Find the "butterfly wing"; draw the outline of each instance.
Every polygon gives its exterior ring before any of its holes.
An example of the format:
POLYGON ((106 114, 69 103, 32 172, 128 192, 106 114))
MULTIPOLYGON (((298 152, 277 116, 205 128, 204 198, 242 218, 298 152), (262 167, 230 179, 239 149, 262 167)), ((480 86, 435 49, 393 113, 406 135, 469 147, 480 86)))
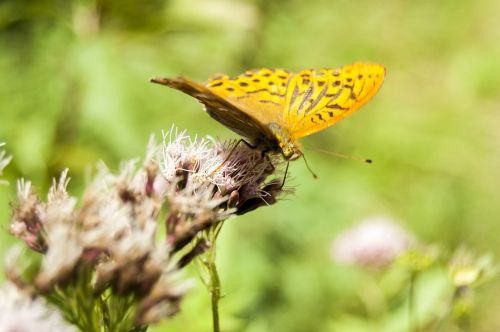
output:
POLYGON ((292 75, 288 71, 268 69, 251 70, 233 78, 226 76, 215 77, 203 85, 183 77, 173 78, 156 78, 151 81, 162 84, 184 92, 196 98, 203 103, 210 116, 237 133, 254 141, 265 142, 271 145, 278 141, 268 125, 276 122, 295 139, 315 133, 332 125, 358 109, 372 98, 382 85, 385 75, 385 68, 379 64, 357 63, 336 69, 305 70, 292 75))
POLYGON ((233 78, 224 75, 209 80, 206 85, 211 91, 238 107, 242 111, 256 119, 260 124, 268 124, 274 122, 281 124, 284 120, 283 113, 283 109, 291 75, 288 71, 281 69, 265 69, 249 70, 242 74, 233 78))
POLYGON ((382 65, 367 63, 357 63, 337 69, 304 70, 294 75, 290 81, 283 112, 287 126, 294 138, 298 138, 309 135, 327 128, 357 110, 374 96, 382 85, 385 75, 385 69, 382 65))
POLYGON ((181 91, 197 99, 204 104, 207 112, 213 118, 225 126, 242 136, 250 139, 254 141, 265 139, 271 140, 274 137, 268 128, 247 112, 232 103, 227 99, 215 93, 207 87, 184 77, 178 77, 176 78, 152 78, 151 82, 162 84, 181 91))

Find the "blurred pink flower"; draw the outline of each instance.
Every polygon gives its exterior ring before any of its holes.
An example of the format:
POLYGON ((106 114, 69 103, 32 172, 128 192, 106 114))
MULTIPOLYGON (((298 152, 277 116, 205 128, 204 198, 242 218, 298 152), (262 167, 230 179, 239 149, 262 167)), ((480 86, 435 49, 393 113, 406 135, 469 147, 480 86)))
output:
POLYGON ((331 248, 331 254, 333 258, 337 262, 375 268, 383 267, 393 262, 395 258, 405 251, 414 242, 413 237, 396 222, 389 218, 385 217, 373 217, 363 220, 358 224, 338 235, 334 241, 331 248))

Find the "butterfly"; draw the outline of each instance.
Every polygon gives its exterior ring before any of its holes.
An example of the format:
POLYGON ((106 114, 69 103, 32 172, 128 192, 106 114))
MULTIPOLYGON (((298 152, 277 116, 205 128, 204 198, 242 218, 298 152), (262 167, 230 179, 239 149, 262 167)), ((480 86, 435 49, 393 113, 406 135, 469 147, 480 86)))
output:
POLYGON ((298 139, 320 131, 334 124, 357 110, 374 96, 380 88, 385 78, 385 67, 379 64, 359 62, 334 69, 308 69, 295 73, 282 69, 270 69, 266 68, 248 71, 236 77, 221 75, 208 80, 204 85, 184 77, 166 78, 152 78, 151 82, 165 85, 183 92, 197 99, 204 104, 207 112, 211 117, 238 134, 250 140, 251 144, 263 152, 281 152, 286 160, 294 160, 303 155, 298 139))

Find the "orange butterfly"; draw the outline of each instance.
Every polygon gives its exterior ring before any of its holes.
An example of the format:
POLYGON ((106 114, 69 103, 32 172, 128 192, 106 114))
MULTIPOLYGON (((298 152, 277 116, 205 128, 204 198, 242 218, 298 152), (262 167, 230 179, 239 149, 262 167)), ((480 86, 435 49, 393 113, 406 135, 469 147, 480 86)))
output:
POLYGON ((283 69, 268 69, 250 70, 236 77, 221 76, 210 79, 206 84, 200 84, 184 77, 168 78, 152 78, 151 82, 162 84, 181 91, 194 97, 204 104, 209 115, 219 122, 240 135, 249 139, 255 147, 264 152, 281 152, 286 160, 294 160, 303 155, 298 139, 322 130, 332 125, 357 110, 374 96, 382 85, 385 75, 385 69, 382 65, 370 63, 356 63, 336 69, 303 70, 295 74, 283 69))

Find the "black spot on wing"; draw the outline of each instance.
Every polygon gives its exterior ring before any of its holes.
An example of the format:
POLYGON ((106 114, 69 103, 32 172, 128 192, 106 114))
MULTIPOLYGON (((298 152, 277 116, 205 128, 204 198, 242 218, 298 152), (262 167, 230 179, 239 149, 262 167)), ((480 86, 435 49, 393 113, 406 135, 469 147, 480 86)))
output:
POLYGON ((326 94, 325 97, 331 98, 329 102, 330 103, 337 99, 342 93, 343 92, 343 88, 339 89, 336 93, 332 94, 326 94))
MULTIPOLYGON (((251 91, 245 91, 245 94, 253 94, 261 92, 267 92, 271 95, 275 96, 284 97, 285 95, 286 94, 281 94, 277 92, 273 92, 266 88, 261 88, 263 89, 259 89, 251 91)), ((247 96, 245 95, 237 97, 237 99, 245 98, 247 96)))
POLYGON ((354 86, 346 84, 344 84, 343 87, 350 90, 350 93, 349 98, 355 100, 356 100, 357 97, 354 92, 354 86))
POLYGON ((350 108, 346 107, 343 107, 336 103, 334 104, 329 104, 325 106, 326 108, 333 109, 347 110, 350 108))
POLYGON ((219 82, 214 83, 209 86, 210 88, 217 87, 223 85, 223 82, 221 81, 219 82))
POLYGON ((281 106, 281 104, 280 103, 269 100, 259 100, 260 103, 267 103, 272 104, 277 106, 281 106))

